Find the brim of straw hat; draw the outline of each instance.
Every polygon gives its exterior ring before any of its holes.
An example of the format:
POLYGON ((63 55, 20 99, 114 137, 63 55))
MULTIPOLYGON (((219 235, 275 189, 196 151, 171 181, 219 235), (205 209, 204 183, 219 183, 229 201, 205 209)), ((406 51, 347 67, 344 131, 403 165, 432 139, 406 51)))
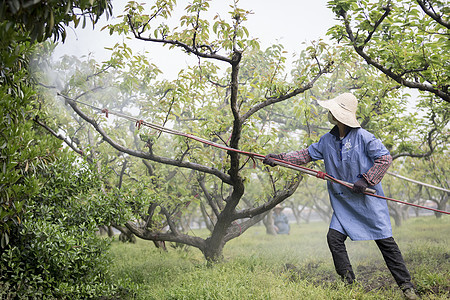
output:
MULTIPOLYGON (((352 94, 344 94, 330 100, 323 100, 325 101, 317 100, 318 104, 325 108, 329 110, 335 118, 340 122, 350 127, 356 128, 361 126, 356 117, 356 106, 352 109, 348 109, 342 105, 341 106, 342 101, 346 101, 345 97, 349 98, 350 97, 354 97, 352 94)), ((356 97, 355 99, 357 104, 356 97)))

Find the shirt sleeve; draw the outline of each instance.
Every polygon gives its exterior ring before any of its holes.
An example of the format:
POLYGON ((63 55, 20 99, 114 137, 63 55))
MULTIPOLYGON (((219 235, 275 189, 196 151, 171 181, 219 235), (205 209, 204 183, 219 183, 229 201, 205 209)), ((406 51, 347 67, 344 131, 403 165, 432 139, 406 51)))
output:
POLYGON ((392 162, 392 158, 390 154, 386 154, 388 155, 383 155, 374 160, 374 165, 365 173, 361 175, 366 179, 366 180, 370 186, 374 186, 380 182, 387 171, 392 162))
POLYGON ((287 161, 290 163, 298 165, 302 165, 307 163, 311 161, 312 160, 307 148, 304 149, 287 153, 281 153, 280 155, 280 159, 283 160, 287 161))

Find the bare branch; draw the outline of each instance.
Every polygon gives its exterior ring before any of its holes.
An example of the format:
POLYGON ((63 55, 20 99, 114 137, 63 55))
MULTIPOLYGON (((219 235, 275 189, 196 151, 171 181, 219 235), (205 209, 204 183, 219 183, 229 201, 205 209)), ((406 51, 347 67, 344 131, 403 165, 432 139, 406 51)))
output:
POLYGON ((248 229, 259 222, 264 219, 268 212, 266 212, 248 219, 246 221, 242 222, 241 223, 233 222, 224 238, 225 241, 228 241, 237 237, 241 235, 248 229))
POLYGON ((153 232, 140 227, 136 224, 134 222, 128 221, 125 225, 130 231, 138 237, 142 239, 156 241, 162 241, 177 242, 189 245, 197 248, 203 251, 206 245, 205 240, 199 237, 182 234, 175 234, 170 232, 166 233, 153 232))
POLYGON ((147 217, 145 218, 146 220, 144 228, 151 228, 151 223, 155 210, 156 209, 158 205, 156 204, 157 203, 151 202, 147 211, 147 217))
POLYGON ((120 190, 122 187, 123 181, 123 177, 125 173, 127 167, 128 161, 129 160, 125 159, 122 165, 121 171, 119 177, 118 189, 120 190))
POLYGON ((161 212, 165 215, 166 219, 167 222, 172 233, 179 237, 180 233, 175 223, 174 223, 172 214, 164 207, 162 206, 160 206, 161 212))

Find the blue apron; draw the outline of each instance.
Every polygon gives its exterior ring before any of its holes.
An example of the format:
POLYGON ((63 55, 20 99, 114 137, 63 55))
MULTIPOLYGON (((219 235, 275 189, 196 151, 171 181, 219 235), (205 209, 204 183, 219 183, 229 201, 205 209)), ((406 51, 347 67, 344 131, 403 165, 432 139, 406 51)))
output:
MULTIPOLYGON (((351 128, 344 138, 340 140, 337 126, 320 138, 319 142, 313 144, 308 147, 308 151, 313 161, 323 159, 327 174, 336 178, 351 183, 356 182, 362 174, 368 171, 374 164, 374 159, 390 153, 381 142, 372 134, 361 128, 351 128)), ((353 193, 350 189, 339 184, 328 181, 327 185, 331 204, 334 212, 329 227, 349 236, 353 240, 375 240, 392 237, 392 229, 386 200, 362 194, 353 193)), ((373 187, 378 195, 385 196, 380 182, 373 187)))

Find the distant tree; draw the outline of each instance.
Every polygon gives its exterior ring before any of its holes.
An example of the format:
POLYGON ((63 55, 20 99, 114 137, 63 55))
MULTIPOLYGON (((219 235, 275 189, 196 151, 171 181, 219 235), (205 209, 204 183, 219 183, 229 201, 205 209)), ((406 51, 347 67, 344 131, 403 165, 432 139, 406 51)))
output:
MULTIPOLYGON (((448 180, 446 180, 449 169, 449 165, 447 162, 447 149, 426 159, 411 159, 407 161, 403 161, 400 167, 395 170, 397 174, 407 174, 408 180, 401 180, 407 183, 417 191, 413 198, 413 201, 424 206, 426 201, 434 202, 436 208, 440 210, 447 210, 450 186, 448 180)), ((438 218, 442 217, 442 213, 435 212, 435 216, 438 218)))
MULTIPOLYGON (((430 180, 430 184, 450 191, 450 183, 448 180, 448 175, 450 171, 450 164, 446 163, 441 163, 448 160, 447 152, 445 152, 437 157, 437 155, 427 160, 419 162, 418 165, 422 170, 421 179, 425 181, 425 178, 430 180)), ((437 209, 442 210, 447 210, 448 205, 449 201, 450 193, 444 191, 426 187, 426 193, 424 198, 432 201, 436 203, 437 209)), ((442 217, 442 213, 435 213, 436 217, 438 218, 442 217)))

